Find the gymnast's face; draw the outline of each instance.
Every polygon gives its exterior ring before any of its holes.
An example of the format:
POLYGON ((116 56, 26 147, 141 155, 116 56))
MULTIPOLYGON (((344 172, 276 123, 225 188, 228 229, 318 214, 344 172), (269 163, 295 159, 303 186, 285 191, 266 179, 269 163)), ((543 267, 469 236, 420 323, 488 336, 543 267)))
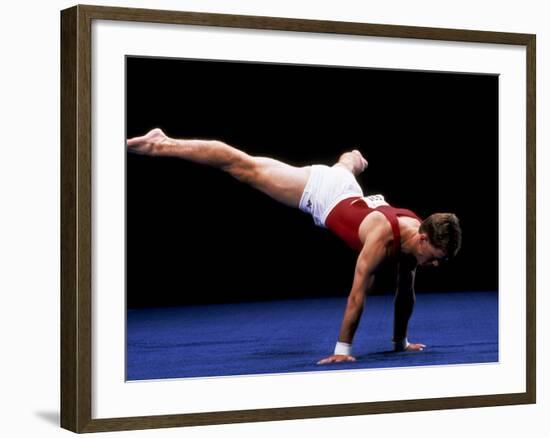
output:
POLYGON ((446 259, 446 255, 444 251, 434 246, 430 243, 428 238, 425 234, 421 234, 418 243, 417 252, 416 257, 418 265, 423 266, 431 266, 436 267, 440 265, 446 259))

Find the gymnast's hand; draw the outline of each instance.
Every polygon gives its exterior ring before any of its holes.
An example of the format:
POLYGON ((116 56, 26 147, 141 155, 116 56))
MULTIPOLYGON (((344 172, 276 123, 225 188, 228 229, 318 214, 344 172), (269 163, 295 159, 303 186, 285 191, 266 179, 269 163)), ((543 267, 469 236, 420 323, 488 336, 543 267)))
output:
POLYGON ((347 362, 355 362, 356 360, 354 356, 348 355, 338 354, 340 355, 331 355, 331 356, 321 360, 316 364, 318 365, 322 365, 334 363, 347 362))
POLYGON ((422 351, 425 347, 426 349, 426 345, 418 343, 411 343, 407 346, 406 351, 422 351))

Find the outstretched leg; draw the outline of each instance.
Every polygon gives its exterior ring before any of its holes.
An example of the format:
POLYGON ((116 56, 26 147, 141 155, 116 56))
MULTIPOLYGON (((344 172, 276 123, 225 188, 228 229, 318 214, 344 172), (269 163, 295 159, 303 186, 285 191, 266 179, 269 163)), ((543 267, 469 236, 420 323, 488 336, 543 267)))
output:
POLYGON ((357 149, 350 152, 346 152, 340 156, 339 160, 336 165, 342 166, 349 170, 354 176, 356 176, 363 172, 367 168, 368 162, 357 149))
POLYGON ((144 136, 132 138, 127 141, 128 150, 135 153, 157 156, 166 156, 175 157, 221 169, 240 181, 248 184, 280 202, 286 205, 298 208, 300 200, 310 173, 310 167, 295 167, 274 159, 263 157, 254 157, 222 142, 213 140, 193 140, 173 139, 167 136, 159 129, 153 129, 144 136))

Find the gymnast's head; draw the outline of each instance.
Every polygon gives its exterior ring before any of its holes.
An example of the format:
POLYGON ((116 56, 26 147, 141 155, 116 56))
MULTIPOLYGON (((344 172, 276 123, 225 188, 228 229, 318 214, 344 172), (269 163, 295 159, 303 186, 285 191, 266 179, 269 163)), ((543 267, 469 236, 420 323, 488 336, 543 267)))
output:
POLYGON ((431 215, 420 224, 419 231, 419 237, 415 255, 419 265, 426 266, 438 266, 442 263, 454 258, 460 249, 462 241, 462 231, 457 216, 451 213, 436 213, 431 215))

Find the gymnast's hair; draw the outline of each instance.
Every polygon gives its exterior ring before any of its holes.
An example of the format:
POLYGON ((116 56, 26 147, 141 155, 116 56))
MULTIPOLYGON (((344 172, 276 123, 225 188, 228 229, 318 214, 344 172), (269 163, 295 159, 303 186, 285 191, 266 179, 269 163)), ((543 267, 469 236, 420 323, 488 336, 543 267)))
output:
POLYGON ((455 257, 461 247, 462 241, 462 231, 457 216, 451 213, 434 213, 422 222, 418 231, 427 235, 429 240, 432 245, 444 251, 449 259, 455 257))

